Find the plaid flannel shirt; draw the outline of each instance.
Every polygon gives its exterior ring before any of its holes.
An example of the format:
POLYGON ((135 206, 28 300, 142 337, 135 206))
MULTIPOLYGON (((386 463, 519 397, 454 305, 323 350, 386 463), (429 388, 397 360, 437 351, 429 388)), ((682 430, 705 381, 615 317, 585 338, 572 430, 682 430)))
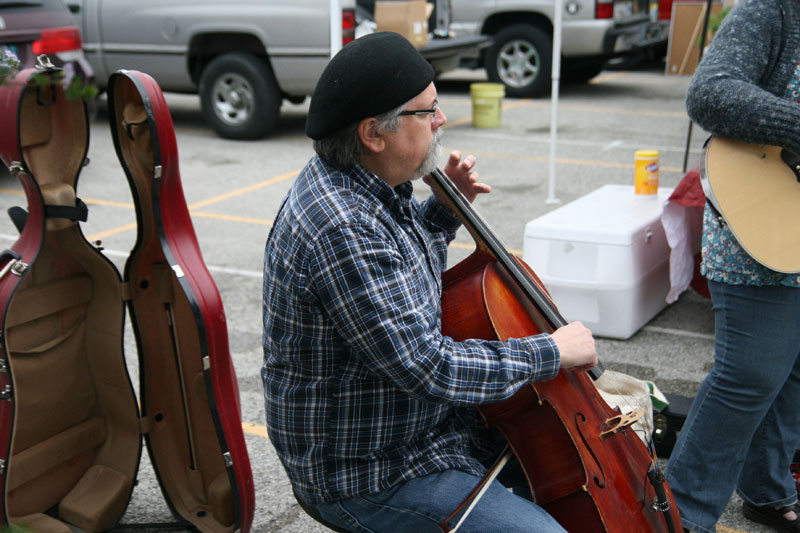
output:
POLYGON ((480 475, 484 468, 476 457, 482 430, 475 405, 506 399, 527 382, 554 377, 559 368, 559 353, 549 334, 502 342, 478 340, 458 342, 441 334, 441 274, 445 268, 447 247, 460 223, 432 197, 419 204, 409 182, 393 189, 375 175, 360 167, 341 172, 315 156, 295 180, 266 244, 263 296, 264 360, 262 371, 267 423, 270 438, 296 492, 310 504, 384 490, 399 481, 453 468, 480 475))

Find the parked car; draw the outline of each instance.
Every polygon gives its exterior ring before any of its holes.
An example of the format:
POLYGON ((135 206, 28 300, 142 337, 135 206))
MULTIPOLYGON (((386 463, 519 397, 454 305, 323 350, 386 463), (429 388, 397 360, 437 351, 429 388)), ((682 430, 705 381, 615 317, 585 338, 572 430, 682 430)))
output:
POLYGON ((79 29, 70 13, 61 0, 0 0, 0 56, 8 50, 18 58, 20 70, 36 66, 38 56, 46 54, 51 63, 64 69, 65 83, 70 84, 77 75, 81 84, 91 84, 94 78, 93 70, 82 52, 82 41, 79 29))
MULTIPOLYGON (((459 0, 454 2, 450 28, 454 35, 487 35, 493 37, 493 44, 481 53, 464 58, 464 66, 486 69, 489 80, 506 85, 506 95, 514 97, 535 97, 547 94, 551 85, 554 17, 554 0, 459 0)), ((658 2, 648 0, 565 0, 562 16, 562 36, 561 79, 568 81, 586 81, 599 74, 609 59, 640 52, 652 47, 665 47, 668 37, 669 24, 658 20, 658 2)))
MULTIPOLYGON (((204 119, 220 136, 235 139, 259 138, 270 132, 278 121, 282 100, 301 102, 312 93, 318 79, 331 56, 331 18, 328 0, 170 0, 66 0, 83 31, 85 51, 101 85, 117 69, 136 69, 150 74, 165 91, 199 94, 204 119)), ((356 26, 355 0, 341 0, 341 45, 354 39, 356 26)), ((449 56, 451 68, 458 66, 460 50, 449 41, 450 46, 440 45, 430 53, 441 69, 449 56)))

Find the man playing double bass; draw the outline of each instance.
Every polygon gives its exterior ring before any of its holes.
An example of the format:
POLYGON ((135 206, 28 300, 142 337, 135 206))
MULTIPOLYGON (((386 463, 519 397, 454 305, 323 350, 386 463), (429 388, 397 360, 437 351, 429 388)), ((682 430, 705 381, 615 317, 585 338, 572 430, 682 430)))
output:
MULTIPOLYGON (((438 162, 440 129, 447 119, 438 105, 433 69, 408 41, 396 33, 378 32, 346 45, 327 66, 312 97, 306 127, 317 153, 297 177, 282 206, 266 244, 263 293, 264 361, 262 372, 269 435, 298 498, 338 529, 353 531, 440 531, 438 524, 466 498, 500 450, 496 436, 485 429, 474 406, 507 399, 526 383, 553 378, 561 368, 584 371, 598 363, 591 331, 575 322, 548 334, 500 341, 469 340, 459 343, 441 334, 441 275, 445 268, 447 247, 461 222, 433 196, 419 204, 413 195, 411 181, 433 172, 438 162)), ((462 532, 564 531, 542 508, 494 481, 461 527, 462 532)), ((474 157, 451 153, 443 170, 469 201, 491 189, 478 181, 474 157)))

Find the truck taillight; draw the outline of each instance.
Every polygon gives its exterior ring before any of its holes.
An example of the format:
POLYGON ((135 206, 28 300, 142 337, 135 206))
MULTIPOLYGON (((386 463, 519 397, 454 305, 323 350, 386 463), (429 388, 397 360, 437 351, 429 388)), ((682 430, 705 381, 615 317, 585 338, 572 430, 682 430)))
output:
POLYGON ((342 10, 342 46, 343 46, 351 42, 355 39, 355 14, 354 10, 348 9, 342 10))
POLYGON ((32 43, 32 49, 35 55, 77 50, 80 50, 82 44, 80 32, 77 26, 69 26, 65 27, 42 29, 40 38, 32 43))
POLYGON ((596 12, 595 19, 606 19, 613 18, 614 14, 614 5, 613 0, 610 1, 606 0, 598 0, 596 6, 596 12))

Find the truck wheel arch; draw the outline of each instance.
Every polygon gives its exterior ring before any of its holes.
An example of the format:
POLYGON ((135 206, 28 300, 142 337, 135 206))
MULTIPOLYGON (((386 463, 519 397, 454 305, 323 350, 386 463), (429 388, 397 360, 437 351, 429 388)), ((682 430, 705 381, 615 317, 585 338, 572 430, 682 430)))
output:
POLYGON ((225 52, 215 57, 199 70, 198 93, 200 97, 204 119, 222 138, 237 139, 256 139, 264 136, 274 129, 279 117, 282 98, 281 92, 268 61, 249 52, 225 52))

